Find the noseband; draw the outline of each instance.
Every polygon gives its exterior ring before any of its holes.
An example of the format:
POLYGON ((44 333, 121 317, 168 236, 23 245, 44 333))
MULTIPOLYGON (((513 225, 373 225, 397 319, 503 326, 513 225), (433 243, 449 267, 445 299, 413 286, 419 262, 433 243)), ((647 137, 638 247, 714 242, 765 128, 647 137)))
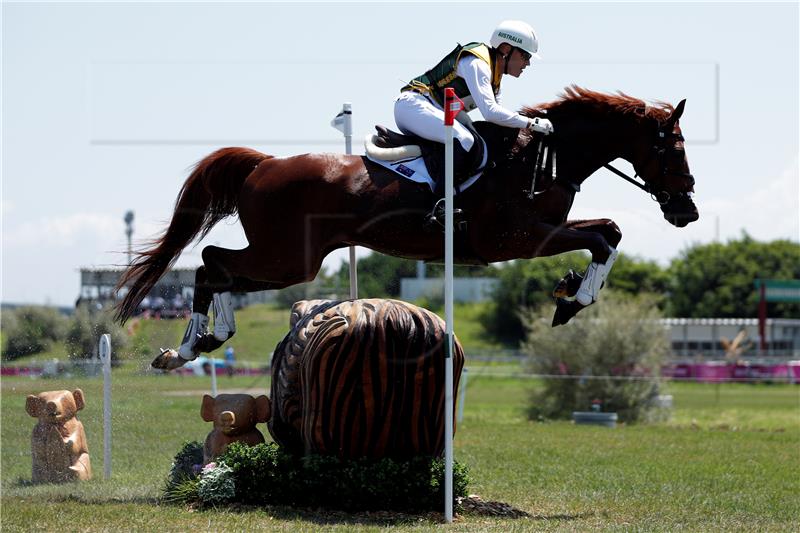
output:
MULTIPOLYGON (((685 140, 681 133, 676 133, 673 131, 667 132, 660 128, 658 129, 658 137, 651 150, 659 162, 660 174, 663 178, 669 175, 687 178, 693 188, 695 181, 693 175, 689 173, 680 171, 681 172, 670 171, 667 167, 666 156, 668 149, 672 153, 684 152, 682 149, 675 148, 675 144, 685 140), (667 147, 668 141, 672 141, 671 146, 667 147)), ((666 205, 671 200, 671 195, 665 190, 656 190, 647 182, 641 183, 634 178, 638 178, 638 173, 635 173, 633 178, 609 164, 605 164, 604 167, 649 194, 653 200, 662 205, 666 205)), ((680 193, 678 194, 688 196, 689 193, 680 193)))

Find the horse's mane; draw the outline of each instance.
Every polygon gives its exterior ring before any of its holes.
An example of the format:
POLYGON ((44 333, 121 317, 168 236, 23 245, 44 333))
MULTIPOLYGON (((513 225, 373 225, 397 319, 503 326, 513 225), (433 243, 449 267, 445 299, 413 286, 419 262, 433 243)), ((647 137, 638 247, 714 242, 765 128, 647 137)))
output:
POLYGON ((652 106, 641 100, 627 95, 621 92, 614 94, 607 94, 589 90, 576 85, 572 85, 565 88, 558 100, 532 107, 524 107, 519 113, 530 118, 540 116, 545 112, 551 111, 584 113, 588 111, 602 112, 613 112, 655 119, 660 122, 668 118, 674 109, 671 104, 663 102, 657 102, 652 106))

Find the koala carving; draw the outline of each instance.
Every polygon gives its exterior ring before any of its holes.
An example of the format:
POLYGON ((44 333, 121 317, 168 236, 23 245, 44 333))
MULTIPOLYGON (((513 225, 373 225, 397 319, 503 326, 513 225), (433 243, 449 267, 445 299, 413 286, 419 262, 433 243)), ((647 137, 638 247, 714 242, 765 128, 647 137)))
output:
POLYGON ((76 417, 77 411, 83 409, 85 404, 82 389, 76 389, 72 392, 65 390, 43 392, 37 395, 28 395, 26 403, 26 410, 29 415, 39 419, 32 433, 32 482, 37 483, 48 483, 90 479, 92 475, 87 443, 83 425, 76 417))
POLYGON ((256 427, 256 423, 269 421, 271 411, 270 400, 263 395, 256 398, 246 394, 221 394, 215 397, 205 394, 202 401, 201 414, 204 421, 214 423, 214 428, 206 439, 204 447, 204 463, 207 464, 223 453, 229 444, 233 442, 242 442, 249 445, 254 445, 265 442, 263 435, 256 427))

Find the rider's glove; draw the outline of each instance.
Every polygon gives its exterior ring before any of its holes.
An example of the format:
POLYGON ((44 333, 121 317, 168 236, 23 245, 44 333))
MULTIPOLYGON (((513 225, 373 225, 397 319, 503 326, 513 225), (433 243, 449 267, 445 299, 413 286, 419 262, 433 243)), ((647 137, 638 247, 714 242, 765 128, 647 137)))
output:
POLYGON ((530 120, 528 125, 528 129, 534 132, 541 133, 545 135, 548 135, 554 132, 554 129, 551 121, 545 118, 536 117, 530 120))

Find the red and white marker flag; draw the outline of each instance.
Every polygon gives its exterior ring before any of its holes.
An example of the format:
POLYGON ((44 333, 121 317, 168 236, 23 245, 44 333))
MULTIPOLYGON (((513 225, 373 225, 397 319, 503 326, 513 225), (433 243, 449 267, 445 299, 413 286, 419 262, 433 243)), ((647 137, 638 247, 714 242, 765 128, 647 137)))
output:
POLYGON ((456 96, 454 89, 450 88, 445 88, 445 126, 453 126, 455 118, 459 112, 465 109, 463 101, 456 96))

